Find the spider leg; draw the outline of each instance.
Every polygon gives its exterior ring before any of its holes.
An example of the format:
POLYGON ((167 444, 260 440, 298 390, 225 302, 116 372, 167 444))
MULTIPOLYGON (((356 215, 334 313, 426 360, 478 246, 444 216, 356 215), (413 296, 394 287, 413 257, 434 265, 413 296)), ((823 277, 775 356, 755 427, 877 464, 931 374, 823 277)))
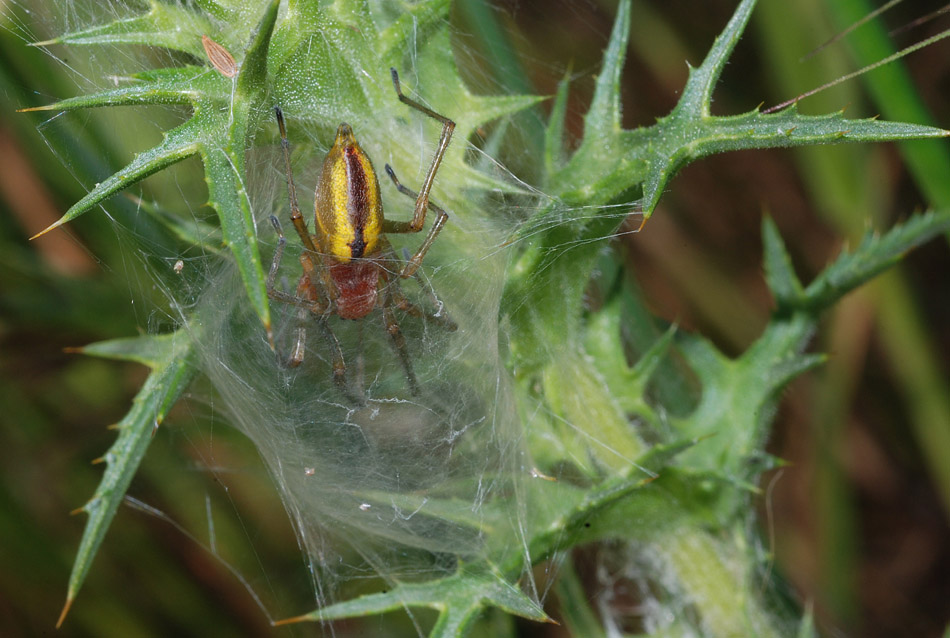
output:
POLYGON ((455 332, 458 326, 445 309, 443 302, 439 299, 429 283, 417 273, 414 276, 436 310, 434 312, 428 311, 409 301, 398 285, 398 279, 389 284, 392 289, 391 294, 395 307, 414 317, 437 324, 449 332, 455 332))
POLYGON ((333 381, 343 396, 352 403, 358 405, 364 405, 366 401, 361 390, 358 395, 352 392, 347 381, 347 369, 343 353, 339 342, 329 325, 327 318, 319 318, 318 322, 323 332, 331 353, 331 361, 333 377, 333 381))
MULTIPOLYGON (((410 315, 439 325, 447 331, 453 332, 457 330, 457 325, 445 309, 444 303, 439 299, 429 282, 418 271, 412 275, 435 308, 435 312, 427 311, 409 301, 401 289, 398 279, 391 279, 393 272, 383 267, 379 270, 387 288, 387 294, 392 295, 392 302, 395 307, 410 315)), ((399 265, 399 260, 387 239, 381 249, 383 256, 383 262, 399 265)), ((402 253, 403 261, 409 261, 409 251, 404 248, 402 253)))
MULTIPOLYGON (((447 221, 449 216, 444 210, 433 202, 427 200, 427 207, 432 209, 438 214, 432 227, 420 247, 403 268, 400 274, 400 278, 407 278, 411 276, 418 270, 424 257, 447 221)), ((417 228, 412 227, 412 222, 397 222, 384 220, 384 233, 407 233, 421 231, 421 225, 417 228)), ((391 165, 385 164, 386 171, 400 193, 413 198, 417 197, 416 193, 399 182, 391 165)))
MULTIPOLYGON (((311 268, 317 270, 331 301, 335 295, 335 290, 330 283, 330 278, 319 251, 310 234, 299 208, 291 164, 290 147, 283 115, 281 108, 276 106, 275 112, 279 127, 291 210, 291 220, 298 235, 305 249, 304 255, 311 264, 311 268)), ((272 222, 280 235, 279 226, 272 215, 272 222)))
POLYGON ((278 220, 275 215, 271 215, 270 220, 278 235, 278 242, 270 268, 266 283, 266 287, 268 294, 276 290, 275 283, 280 263, 282 259, 284 250, 286 243, 286 238, 283 234, 278 220))
MULTIPOLYGON (((296 296, 276 288, 276 278, 287 240, 283 234, 279 221, 275 216, 271 216, 271 221, 278 235, 278 245, 269 272, 266 284, 267 293, 270 298, 298 308, 294 345, 290 356, 286 363, 287 367, 298 367, 305 359, 306 333, 305 323, 309 314, 315 315, 324 332, 331 349, 334 382, 348 398, 356 402, 363 402, 348 391, 346 380, 346 368, 340 344, 329 327, 327 320, 332 304, 320 301, 316 287, 311 282, 310 273, 313 269, 305 269, 305 273, 299 281, 296 296)), ((310 263, 309 257, 304 263, 310 263)))
POLYGON ((298 293, 303 293, 308 296, 296 296, 276 289, 275 280, 284 245, 287 241, 281 233, 276 218, 272 217, 272 221, 278 230, 280 238, 274 260, 272 263, 267 282, 267 292, 269 297, 278 301, 297 307, 294 345, 290 356, 284 365, 293 368, 297 367, 305 360, 306 332, 305 323, 310 313, 325 315, 325 307, 311 299, 312 293, 308 294, 310 285, 308 278, 302 277, 298 284, 298 293))
POLYGON ((437 171, 441 163, 454 131, 455 123, 448 118, 428 108, 406 96, 402 93, 398 74, 395 68, 391 68, 392 81, 399 100, 408 106, 442 123, 442 129, 438 146, 421 188, 416 198, 416 202, 413 219, 410 223, 413 232, 418 232, 422 228, 429 202, 429 194, 437 171))
MULTIPOLYGON (((325 317, 321 317, 317 319, 331 353, 331 363, 333 380, 338 389, 349 402, 358 405, 366 404, 361 387, 358 394, 351 391, 347 382, 347 369, 341 346, 325 317)), ((295 343, 291 354, 285 365, 291 368, 296 368, 304 361, 306 341, 306 322, 309 314, 307 308, 299 308, 297 315, 298 324, 295 330, 295 343)))
POLYGON ((392 284, 385 286, 383 305, 383 319, 385 328, 391 339, 395 350, 399 357, 407 379, 410 392, 414 397, 419 395, 419 386, 413 369, 406 342, 393 310, 392 284))
POLYGON ((275 112, 279 128, 284 159, 291 210, 291 219, 298 234, 303 244, 307 249, 316 254, 317 250, 307 228, 300 211, 297 199, 295 185, 293 178, 290 155, 290 146, 282 111, 280 107, 276 107, 275 112))
MULTIPOLYGON (((277 301, 304 308, 317 315, 324 316, 329 313, 332 304, 322 302, 312 293, 304 296, 299 293, 307 290, 307 286, 298 286, 298 295, 292 295, 276 288, 276 278, 287 240, 283 233, 278 219, 273 215, 269 218, 278 235, 278 243, 266 282, 266 290, 269 297, 277 301)), ((305 277, 313 271, 312 262, 309 258, 304 258, 304 265, 305 277)))
POLYGON ((295 337, 294 346, 291 355, 286 364, 287 367, 296 368, 303 362, 305 357, 306 331, 305 322, 308 317, 307 309, 299 308, 297 314, 297 325, 295 329, 295 337))
POLYGON ((455 332, 458 327, 452 318, 444 310, 440 301, 435 297, 435 302, 439 310, 434 313, 428 312, 409 301, 401 291, 393 292, 393 306, 414 317, 418 318, 438 324, 444 329, 450 332, 455 332))
MULTIPOLYGON (((361 387, 358 394, 352 392, 347 382, 347 369, 341 346, 332 330, 326 317, 318 317, 317 322, 321 328, 330 351, 333 380, 338 389, 349 402, 360 405, 366 404, 361 387)), ((302 364, 305 358, 306 336, 306 323, 309 313, 307 308, 301 306, 297 313, 297 324, 294 345, 291 355, 284 365, 290 368, 295 368, 302 364)))
MULTIPOLYGON (((430 313, 420 309, 409 301, 398 287, 395 293, 396 297, 397 307, 414 316, 420 316, 441 325, 446 329, 452 332, 456 331, 458 326, 445 309, 445 305, 437 295, 428 279, 417 271, 413 276, 436 310, 430 313), (415 308, 415 312, 401 304, 400 297, 405 301, 405 305, 415 308)), ((405 261, 409 261, 409 253, 407 249, 403 248, 402 256, 405 261)))
POLYGON ((356 389, 360 396, 365 396, 365 368, 364 345, 364 322, 359 319, 357 329, 357 351, 355 367, 355 371, 356 389))

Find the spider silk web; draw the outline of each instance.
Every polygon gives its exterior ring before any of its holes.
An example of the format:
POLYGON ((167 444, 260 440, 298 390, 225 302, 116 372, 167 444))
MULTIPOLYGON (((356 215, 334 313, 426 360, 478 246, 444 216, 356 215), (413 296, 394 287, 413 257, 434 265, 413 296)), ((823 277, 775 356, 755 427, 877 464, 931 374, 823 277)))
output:
MULTIPOLYGON (((220 322, 201 330, 210 337, 202 344, 203 367, 230 422, 252 440, 271 471, 287 508, 295 519, 300 541, 308 555, 319 602, 325 602, 336 580, 363 576, 368 568, 390 580, 446 575, 455 570, 458 559, 475 560, 485 555, 485 527, 509 526, 510 537, 517 538, 522 515, 515 497, 510 508, 493 507, 500 494, 516 496, 518 476, 526 462, 507 377, 499 353, 498 309, 507 254, 498 248, 506 234, 467 213, 462 201, 442 204, 451 211, 450 221, 427 255, 419 277, 403 281, 400 288, 411 302, 427 312, 447 314, 459 327, 451 332, 438 322, 396 312, 420 391, 414 397, 379 308, 359 322, 330 317, 326 323, 341 346, 349 390, 366 399, 362 406, 344 394, 333 381, 333 348, 315 316, 303 317, 307 334, 304 361, 297 369, 286 366, 300 323, 296 306, 272 302, 277 354, 270 348, 256 316, 241 294, 241 279, 229 263, 215 273, 196 305, 220 322), (356 550, 359 561, 346 554, 356 550)), ((259 172, 268 182, 251 190, 267 193, 268 205, 254 207, 282 215, 288 245, 278 276, 278 287, 293 293, 299 273, 300 240, 290 229, 286 189, 277 148, 262 154, 259 172)), ((306 131, 294 121, 289 122, 298 192, 312 194, 325 145, 313 154, 296 152, 295 138, 307 144, 306 131)), ((385 182, 381 194, 391 216, 411 214, 412 202, 385 182)), ((390 238, 398 257, 384 266, 395 276, 404 262, 398 258, 421 242, 421 234, 390 238)), ((261 232, 266 255, 274 253, 276 234, 261 232)), ((368 128, 352 115, 349 119, 356 132, 368 128)), ((312 203, 305 214, 312 228, 312 203)), ((270 229, 266 219, 259 219, 260 229, 270 229)), ((418 161, 423 172, 430 157, 418 161)), ((363 146, 373 156, 370 143, 363 146)))

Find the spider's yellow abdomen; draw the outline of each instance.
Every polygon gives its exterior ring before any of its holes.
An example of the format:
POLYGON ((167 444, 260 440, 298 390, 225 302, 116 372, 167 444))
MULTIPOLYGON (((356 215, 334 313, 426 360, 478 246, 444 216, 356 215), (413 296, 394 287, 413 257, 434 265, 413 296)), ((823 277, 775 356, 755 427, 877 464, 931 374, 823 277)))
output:
POLYGON ((324 162, 315 202, 317 232, 321 250, 339 263, 348 263, 351 259, 371 256, 378 250, 383 214, 378 181, 370 159, 359 146, 349 125, 344 123, 339 126, 335 140, 324 162))

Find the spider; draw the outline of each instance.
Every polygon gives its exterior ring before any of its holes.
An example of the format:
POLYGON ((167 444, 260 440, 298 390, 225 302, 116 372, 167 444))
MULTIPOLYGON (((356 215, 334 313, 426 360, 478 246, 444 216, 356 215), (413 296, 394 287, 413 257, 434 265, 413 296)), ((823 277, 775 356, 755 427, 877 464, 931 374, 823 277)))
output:
POLYGON ((457 326, 441 309, 441 304, 427 285, 422 285, 439 309, 435 314, 426 312, 408 301, 399 287, 399 280, 416 276, 423 259, 448 219, 448 213, 428 199, 431 187, 455 128, 455 122, 403 95, 396 69, 391 69, 392 81, 399 101, 443 124, 438 147, 418 194, 401 184, 392 168, 386 163, 385 170, 399 192, 416 200, 412 221, 393 221, 384 217, 379 184, 370 159, 357 143, 352 128, 344 122, 339 125, 334 142, 325 159, 315 197, 315 234, 311 236, 299 209, 291 166, 289 141, 281 108, 275 108, 281 139, 291 212, 291 220, 304 248, 300 256, 302 271, 295 295, 276 289, 275 280, 286 242, 277 217, 270 217, 279 238, 267 281, 267 293, 271 299, 298 307, 298 324, 294 346, 287 365, 295 368, 303 362, 306 342, 305 320, 310 313, 317 318, 330 347, 334 382, 349 399, 361 402, 348 388, 346 365, 341 348, 327 321, 332 314, 346 320, 359 320, 381 305, 384 325, 404 370, 410 392, 414 397, 420 392, 405 340, 394 312, 397 308, 413 316, 434 321, 452 332, 457 326), (406 260, 398 274, 390 269, 392 264, 400 264, 386 235, 421 232, 428 208, 436 212, 436 219, 416 253, 406 260))

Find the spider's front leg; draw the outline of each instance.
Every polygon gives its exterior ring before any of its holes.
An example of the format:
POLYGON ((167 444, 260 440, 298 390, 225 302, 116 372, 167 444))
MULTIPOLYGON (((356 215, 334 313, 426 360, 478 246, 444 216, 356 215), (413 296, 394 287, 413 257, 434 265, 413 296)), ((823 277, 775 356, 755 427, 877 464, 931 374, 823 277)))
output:
MULTIPOLYGON (((275 113, 278 123, 280 135, 291 214, 291 220, 304 248, 304 254, 308 258, 312 268, 318 271, 320 280, 323 284, 331 303, 335 292, 330 283, 329 274, 320 256, 320 252, 308 230, 299 207, 293 175, 290 152, 290 145, 287 135, 286 127, 281 107, 275 107, 275 113)), ((278 234, 282 237, 281 229, 275 217, 271 215, 271 220, 277 230, 278 234)))
MULTIPOLYGON (((449 218, 448 214, 440 207, 427 198, 427 207, 432 209, 438 214, 431 229, 420 247, 412 257, 407 261, 400 274, 401 279, 413 276, 421 265, 425 255, 449 218)), ((410 222, 397 222, 384 220, 384 233, 402 233, 415 232, 421 228, 415 229, 410 222)), ((399 192, 413 199, 417 199, 417 193, 406 187, 399 181, 390 165, 386 164, 384 168, 399 192)))
POLYGON ((418 194, 414 195, 416 202, 413 219, 410 225, 413 233, 421 230, 429 203, 429 195, 434 179, 451 139, 456 125, 454 121, 434 111, 403 94, 398 74, 395 68, 391 68, 391 73, 393 85, 399 100, 408 106, 441 123, 442 127, 438 146, 418 194))
POLYGON ((416 253, 409 261, 400 274, 401 278, 407 278, 413 275, 419 267, 426 253, 448 219, 448 213, 430 201, 429 196, 435 177, 452 137, 456 125, 454 121, 434 111, 403 94, 398 74, 395 68, 391 68, 392 82, 398 98, 401 102, 427 116, 440 122, 442 126, 439 143, 418 194, 400 184, 392 168, 388 164, 384 167, 400 192, 415 199, 415 204, 412 221, 406 222, 395 222, 384 220, 383 233, 413 233, 422 231, 427 211, 431 209, 438 214, 432 228, 416 253))
MULTIPOLYGON (((274 300, 305 309, 318 316, 328 315, 333 303, 320 299, 318 295, 302 293, 301 288, 298 284, 298 295, 292 295, 277 288, 276 279, 282 259, 287 240, 283 234, 281 226, 276 216, 271 215, 270 220, 278 235, 278 244, 276 248, 266 283, 266 290, 269 297, 274 300)), ((301 279, 309 281, 315 269, 308 255, 303 255, 301 261, 305 271, 301 279)), ((313 288, 312 284, 309 288, 313 288)))

